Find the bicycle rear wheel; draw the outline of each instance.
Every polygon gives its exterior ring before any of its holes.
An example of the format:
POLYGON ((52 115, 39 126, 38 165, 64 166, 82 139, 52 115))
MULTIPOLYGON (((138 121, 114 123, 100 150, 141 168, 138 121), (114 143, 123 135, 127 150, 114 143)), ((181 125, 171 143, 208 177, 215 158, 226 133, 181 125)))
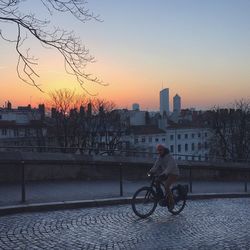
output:
POLYGON ((143 187, 138 190, 137 190, 133 196, 132 201, 132 208, 135 214, 141 218, 146 218, 150 216, 155 210, 157 205, 157 201, 155 192, 154 191, 151 187, 143 187))
POLYGON ((181 193, 180 189, 176 186, 171 189, 171 191, 173 195, 174 201, 175 203, 173 208, 168 210, 170 211, 169 212, 173 214, 174 215, 176 215, 180 213, 184 208, 186 204, 186 197, 184 197, 181 193))

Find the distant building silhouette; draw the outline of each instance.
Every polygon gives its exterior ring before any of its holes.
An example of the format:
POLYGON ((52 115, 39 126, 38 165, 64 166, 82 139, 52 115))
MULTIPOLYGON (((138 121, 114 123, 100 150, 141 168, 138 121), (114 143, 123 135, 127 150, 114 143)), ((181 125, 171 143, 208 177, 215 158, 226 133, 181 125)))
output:
POLYGON ((140 107, 138 103, 134 103, 132 106, 132 110, 135 111, 139 111, 140 109, 140 107))
POLYGON ((168 114, 169 116, 169 89, 167 88, 163 89, 160 92, 160 113, 162 116, 165 112, 167 116, 168 114))
POLYGON ((173 112, 177 114, 179 114, 181 110, 181 98, 177 93, 173 98, 173 112))

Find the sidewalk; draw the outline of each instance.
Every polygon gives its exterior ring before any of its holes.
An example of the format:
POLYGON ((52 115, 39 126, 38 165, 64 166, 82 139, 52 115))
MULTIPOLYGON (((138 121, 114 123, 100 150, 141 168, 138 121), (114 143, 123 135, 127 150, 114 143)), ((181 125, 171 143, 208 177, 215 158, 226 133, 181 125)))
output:
MULTIPOLYGON (((26 183, 26 202, 22 203, 21 200, 21 184, 0 184, 0 214, 12 213, 30 211, 47 210, 98 206, 109 205, 126 204, 130 203, 131 198, 136 190, 141 187, 149 185, 149 181, 123 181, 122 190, 122 197, 120 194, 120 185, 119 181, 77 181, 55 181, 33 182, 26 183)), ((229 182, 207 181, 194 181, 192 185, 192 193, 189 192, 188 199, 222 198, 245 197, 250 197, 250 192, 244 192, 244 182, 229 182)), ((184 184, 189 184, 186 182, 177 182, 184 184)))

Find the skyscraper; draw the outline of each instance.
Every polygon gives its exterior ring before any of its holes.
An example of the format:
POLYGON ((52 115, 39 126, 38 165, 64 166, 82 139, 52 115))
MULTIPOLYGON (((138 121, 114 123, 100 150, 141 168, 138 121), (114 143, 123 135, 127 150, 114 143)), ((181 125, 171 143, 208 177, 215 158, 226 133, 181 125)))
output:
POLYGON ((181 98, 177 93, 173 98, 173 112, 178 114, 179 112, 180 114, 181 108, 181 98))
POLYGON ((138 103, 133 103, 132 106, 132 110, 135 111, 139 111, 140 109, 140 107, 138 103))
POLYGON ((160 92, 160 114, 163 115, 164 111, 165 111, 168 116, 169 112, 169 89, 167 88, 163 89, 160 92))

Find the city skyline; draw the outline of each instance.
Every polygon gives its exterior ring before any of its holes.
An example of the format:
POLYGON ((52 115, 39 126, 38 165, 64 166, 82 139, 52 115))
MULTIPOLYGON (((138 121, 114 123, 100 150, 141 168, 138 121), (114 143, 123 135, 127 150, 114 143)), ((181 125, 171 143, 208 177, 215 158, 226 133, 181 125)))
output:
MULTIPOLYGON (((87 84, 87 88, 92 94, 99 93, 97 97, 113 101, 118 107, 131 108, 133 103, 139 103, 142 110, 159 110, 159 93, 162 88, 170 88, 169 100, 178 93, 182 98, 182 108, 210 109, 215 105, 227 105, 242 98, 249 99, 249 90, 250 76, 248 68, 250 61, 250 52, 248 42, 250 38, 250 18, 248 14, 250 9, 250 4, 247 0, 234 1, 230 0, 214 1, 203 1, 191 0, 187 2, 181 1, 162 1, 152 2, 147 0, 142 3, 130 1, 123 2, 94 0, 87 4, 91 11, 99 15, 104 22, 96 22, 92 21, 82 24, 70 17, 55 15, 55 20, 70 31, 74 27, 75 33, 80 36, 92 55, 97 59, 96 63, 88 66, 86 70, 101 78, 110 85, 105 87, 87 84)), ((24 83, 18 78, 15 71, 17 59, 13 49, 6 41, 0 40, 0 54, 2 59, 0 63, 1 86, 0 103, 10 100, 15 106, 31 104, 33 106, 47 99, 47 95, 24 83)), ((81 89, 75 80, 64 72, 62 59, 54 51, 41 49, 33 40, 30 44, 33 54, 39 58, 39 70, 41 86, 46 93, 62 88, 70 88, 80 93, 81 89)), ((31 9, 38 9, 38 2, 31 1, 31 9)), ((0 23, 0 28, 4 31, 4 23, 0 23)), ((15 28, 11 28, 9 32, 13 32, 15 28)))
MULTIPOLYGON (((169 88, 163 88, 159 93, 159 106, 158 110, 148 110, 149 111, 153 111, 158 112, 162 114, 165 112, 168 114, 175 112, 177 112, 181 110, 181 98, 177 93, 174 97, 173 95, 172 103, 169 99, 169 92, 170 92, 169 88), (178 100, 176 99, 177 97, 178 99, 178 100)), ((31 105, 31 100, 30 102, 23 105, 17 105, 13 104, 10 100, 6 99, 6 101, 2 104, 0 104, 0 107, 9 109, 14 108, 23 107, 27 107, 29 104, 31 108, 37 108, 35 107, 46 103, 42 103, 42 102, 37 105, 31 105)), ((130 107, 126 107, 129 110, 140 111, 141 111, 140 104, 141 103, 132 103, 130 107)), ((121 109, 125 108, 125 107, 118 107, 121 108, 121 109)), ((116 108, 118 108, 117 107, 113 107, 116 108)), ((148 111, 147 110, 143 110, 146 111, 148 111)))

